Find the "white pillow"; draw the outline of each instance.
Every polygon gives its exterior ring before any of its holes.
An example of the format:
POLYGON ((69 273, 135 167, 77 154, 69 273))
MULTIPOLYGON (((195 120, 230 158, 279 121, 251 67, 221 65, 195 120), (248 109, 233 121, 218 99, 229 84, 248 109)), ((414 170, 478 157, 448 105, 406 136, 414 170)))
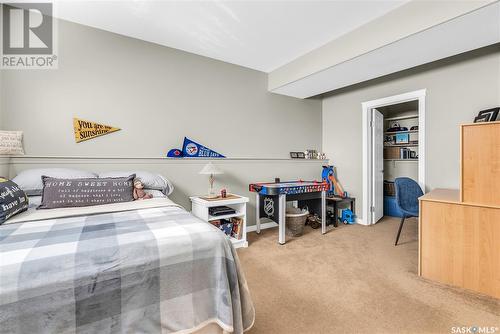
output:
POLYGON ((136 178, 140 179, 144 186, 144 189, 158 190, 162 192, 166 195, 170 195, 174 188, 173 184, 167 179, 161 175, 145 171, 113 171, 111 172, 105 172, 99 173, 99 178, 106 178, 125 177, 132 174, 136 174, 136 178))
POLYGON ((162 192, 158 190, 146 189, 144 189, 145 193, 148 194, 152 195, 153 198, 166 198, 167 196, 162 192))
POLYGON ((29 209, 34 208, 36 208, 41 205, 41 202, 42 196, 28 196, 28 199, 29 209))
POLYGON ((41 195, 43 189, 42 176, 46 176, 56 178, 70 179, 81 178, 96 178, 97 174, 90 172, 73 169, 57 168, 43 168, 41 169, 31 169, 20 172, 17 176, 12 179, 28 196, 34 196, 41 195))
POLYGON ((23 131, 0 131, 0 155, 24 155, 23 144, 22 146, 23 131))

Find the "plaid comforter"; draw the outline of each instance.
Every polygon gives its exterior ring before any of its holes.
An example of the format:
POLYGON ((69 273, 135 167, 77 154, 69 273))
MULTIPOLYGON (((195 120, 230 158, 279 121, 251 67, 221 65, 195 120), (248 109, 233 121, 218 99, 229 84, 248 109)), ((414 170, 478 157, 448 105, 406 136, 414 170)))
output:
POLYGON ((163 207, 53 219, 0 226, 0 333, 172 333, 194 329, 214 321, 228 332, 241 333, 253 325, 254 311, 244 276, 240 268, 237 256, 229 240, 217 228, 199 220, 178 206, 163 207))

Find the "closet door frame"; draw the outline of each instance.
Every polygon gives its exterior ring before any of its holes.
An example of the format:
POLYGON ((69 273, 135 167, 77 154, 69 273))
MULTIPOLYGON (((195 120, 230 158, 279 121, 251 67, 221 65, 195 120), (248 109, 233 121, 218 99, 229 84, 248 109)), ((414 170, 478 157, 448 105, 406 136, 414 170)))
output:
POLYGON ((362 219, 358 219, 358 223, 365 225, 371 225, 373 220, 372 215, 374 209, 373 204, 373 178, 372 143, 372 109, 374 109, 390 105, 411 101, 418 100, 419 126, 419 150, 418 173, 418 182, 424 193, 426 193, 425 181, 426 171, 425 165, 426 151, 425 119, 426 107, 426 89, 421 89, 415 91, 364 102, 362 104, 362 121, 363 167, 362 171, 363 177, 363 198, 362 219))

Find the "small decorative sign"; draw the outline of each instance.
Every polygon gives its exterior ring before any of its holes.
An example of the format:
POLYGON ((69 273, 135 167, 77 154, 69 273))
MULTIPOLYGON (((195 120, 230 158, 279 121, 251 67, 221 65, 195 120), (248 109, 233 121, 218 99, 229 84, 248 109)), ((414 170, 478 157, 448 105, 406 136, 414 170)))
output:
POLYGON ((114 127, 107 125, 101 124, 76 118, 73 118, 73 124, 74 128, 75 140, 77 143, 115 132, 122 129, 114 127))

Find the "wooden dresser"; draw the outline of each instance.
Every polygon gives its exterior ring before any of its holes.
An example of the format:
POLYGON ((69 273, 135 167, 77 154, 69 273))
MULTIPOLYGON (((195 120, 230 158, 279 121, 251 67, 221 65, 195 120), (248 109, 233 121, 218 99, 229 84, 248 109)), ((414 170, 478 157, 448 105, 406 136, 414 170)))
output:
POLYGON ((472 290, 500 299, 500 121, 490 123, 479 123, 461 126, 461 175, 460 190, 442 189, 435 189, 420 198, 419 238, 419 275, 428 279, 472 290))

